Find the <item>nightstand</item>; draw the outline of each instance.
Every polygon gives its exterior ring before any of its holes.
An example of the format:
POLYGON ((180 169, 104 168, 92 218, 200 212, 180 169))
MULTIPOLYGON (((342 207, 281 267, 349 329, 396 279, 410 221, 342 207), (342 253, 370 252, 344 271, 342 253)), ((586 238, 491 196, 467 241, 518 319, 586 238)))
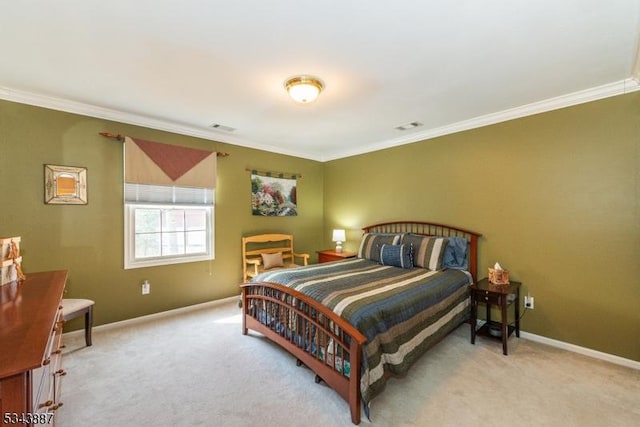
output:
POLYGON ((519 292, 521 283, 513 281, 509 284, 503 285, 498 285, 490 283, 488 278, 483 278, 476 284, 471 285, 470 289, 471 297, 471 343, 475 344, 476 335, 483 335, 503 340, 502 341, 504 355, 508 355, 507 346, 507 341, 509 336, 515 331, 516 337, 520 337, 519 312, 519 292), (484 303, 486 306, 486 323, 477 330, 477 313, 478 303, 484 303), (491 304, 498 305, 501 309, 501 322, 496 322, 491 320, 491 304), (515 320, 513 325, 509 324, 507 309, 509 305, 513 305, 515 309, 515 320))
POLYGON ((326 250, 317 251, 318 255, 318 262, 320 263, 343 260, 356 257, 357 254, 354 252, 350 252, 346 251, 338 252, 332 249, 326 250))

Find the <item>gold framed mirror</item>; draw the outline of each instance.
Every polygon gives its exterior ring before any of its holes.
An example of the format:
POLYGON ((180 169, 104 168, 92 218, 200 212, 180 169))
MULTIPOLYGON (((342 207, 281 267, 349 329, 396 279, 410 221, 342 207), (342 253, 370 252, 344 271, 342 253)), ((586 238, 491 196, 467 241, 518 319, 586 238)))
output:
POLYGON ((79 167, 52 165, 44 164, 44 171, 45 197, 45 204, 87 204, 87 169, 83 167, 79 167))

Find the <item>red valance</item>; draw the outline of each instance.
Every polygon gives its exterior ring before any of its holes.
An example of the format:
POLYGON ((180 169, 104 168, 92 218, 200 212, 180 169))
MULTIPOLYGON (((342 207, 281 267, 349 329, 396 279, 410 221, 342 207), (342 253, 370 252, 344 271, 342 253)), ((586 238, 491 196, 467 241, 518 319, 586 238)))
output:
POLYGON ((171 185, 187 187, 210 188, 215 188, 216 174, 216 152, 191 148, 125 137, 125 182, 130 183, 158 185, 171 185))

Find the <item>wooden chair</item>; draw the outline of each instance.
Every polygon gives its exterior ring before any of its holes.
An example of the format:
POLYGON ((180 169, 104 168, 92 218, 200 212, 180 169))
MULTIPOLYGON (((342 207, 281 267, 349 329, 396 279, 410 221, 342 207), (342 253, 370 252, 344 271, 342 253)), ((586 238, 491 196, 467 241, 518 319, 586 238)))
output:
POLYGON ((283 234, 261 234, 242 238, 243 281, 246 282, 251 278, 264 271, 263 255, 282 254, 282 265, 275 268, 289 268, 302 265, 308 265, 309 254, 303 253, 295 253, 293 249, 293 235, 283 234), (296 258, 300 258, 303 264, 296 264, 296 258))
POLYGON ((91 336, 93 321, 93 311, 94 301, 87 299, 62 299, 62 303, 63 319, 65 322, 83 315, 85 316, 85 341, 87 346, 92 346, 92 340, 91 336))

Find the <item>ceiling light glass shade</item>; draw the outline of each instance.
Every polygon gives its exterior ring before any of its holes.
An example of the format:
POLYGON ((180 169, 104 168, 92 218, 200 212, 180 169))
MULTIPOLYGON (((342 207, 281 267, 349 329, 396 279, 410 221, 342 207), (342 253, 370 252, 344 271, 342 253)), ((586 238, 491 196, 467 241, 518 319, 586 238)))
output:
POLYGON ((324 85, 320 79, 310 76, 296 76, 289 79, 285 82, 285 87, 292 99, 299 103, 310 103, 315 100, 323 89, 324 85))

